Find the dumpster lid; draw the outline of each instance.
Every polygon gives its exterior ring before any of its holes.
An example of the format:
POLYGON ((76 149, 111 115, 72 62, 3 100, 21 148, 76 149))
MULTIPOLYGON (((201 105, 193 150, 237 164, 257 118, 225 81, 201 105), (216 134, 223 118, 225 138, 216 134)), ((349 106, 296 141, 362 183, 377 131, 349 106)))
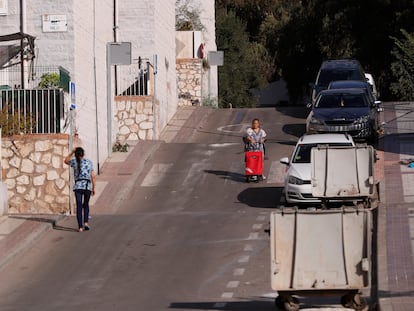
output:
POLYGON ((315 197, 328 199, 347 198, 351 199, 365 197, 372 197, 375 191, 374 176, 374 150, 373 146, 364 145, 360 146, 320 146, 312 148, 311 153, 311 173, 312 195, 315 197))

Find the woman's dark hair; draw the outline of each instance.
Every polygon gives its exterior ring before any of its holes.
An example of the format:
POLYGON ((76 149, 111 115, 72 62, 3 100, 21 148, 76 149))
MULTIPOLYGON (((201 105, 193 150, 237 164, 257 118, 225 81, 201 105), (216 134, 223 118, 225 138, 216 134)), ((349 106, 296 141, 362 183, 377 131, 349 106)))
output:
POLYGON ((84 155, 84 149, 80 147, 77 147, 75 150, 75 156, 77 164, 77 177, 79 177, 80 171, 80 161, 81 159, 84 155))

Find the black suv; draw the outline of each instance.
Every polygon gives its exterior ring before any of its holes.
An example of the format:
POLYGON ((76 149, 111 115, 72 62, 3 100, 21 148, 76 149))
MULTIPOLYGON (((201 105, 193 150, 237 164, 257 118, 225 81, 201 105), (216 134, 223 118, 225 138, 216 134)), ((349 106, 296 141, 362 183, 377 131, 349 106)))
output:
POLYGON ((357 80, 367 82, 363 69, 358 60, 346 59, 340 59, 338 60, 328 60, 323 62, 318 73, 315 84, 311 84, 312 90, 311 98, 312 100, 312 104, 314 104, 317 96, 321 91, 327 89, 330 82, 340 80, 357 80))

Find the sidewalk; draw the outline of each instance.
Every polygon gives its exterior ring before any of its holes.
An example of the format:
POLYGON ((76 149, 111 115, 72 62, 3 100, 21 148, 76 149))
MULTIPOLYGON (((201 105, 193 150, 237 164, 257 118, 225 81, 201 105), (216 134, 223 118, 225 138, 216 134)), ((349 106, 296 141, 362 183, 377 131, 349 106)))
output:
MULTIPOLYGON (((128 152, 123 153, 119 152, 113 153, 105 162, 102 166, 101 171, 96 180, 96 194, 91 199, 90 203, 92 218, 94 214, 108 214, 115 213, 125 194, 129 192, 136 179, 145 166, 145 162, 158 148, 163 142, 171 142, 196 109, 196 107, 181 107, 162 133, 160 141, 137 141, 127 142, 130 146, 128 152)), ((55 227, 57 222, 67 217, 74 217, 63 215, 10 215, 8 216, 0 216, 0 270, 8 262, 38 240, 45 233, 55 227)), ((76 230, 76 219, 72 221, 76 230)))
POLYGON ((380 142, 379 148, 383 153, 383 173, 384 177, 381 183, 381 204, 379 209, 378 226, 378 294, 380 311, 414 311, 414 260, 413 256, 414 240, 414 169, 400 163, 401 160, 414 159, 414 103, 401 103, 392 108, 390 104, 384 104, 385 136, 380 142))

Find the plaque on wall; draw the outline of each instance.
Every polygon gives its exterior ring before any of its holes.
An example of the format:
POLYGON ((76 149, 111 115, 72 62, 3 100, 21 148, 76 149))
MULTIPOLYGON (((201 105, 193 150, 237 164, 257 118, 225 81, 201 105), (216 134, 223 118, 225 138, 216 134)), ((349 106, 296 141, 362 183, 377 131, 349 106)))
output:
POLYGON ((67 19, 66 15, 55 15, 46 14, 42 15, 42 31, 45 32, 66 32, 68 28, 67 25, 67 19))

